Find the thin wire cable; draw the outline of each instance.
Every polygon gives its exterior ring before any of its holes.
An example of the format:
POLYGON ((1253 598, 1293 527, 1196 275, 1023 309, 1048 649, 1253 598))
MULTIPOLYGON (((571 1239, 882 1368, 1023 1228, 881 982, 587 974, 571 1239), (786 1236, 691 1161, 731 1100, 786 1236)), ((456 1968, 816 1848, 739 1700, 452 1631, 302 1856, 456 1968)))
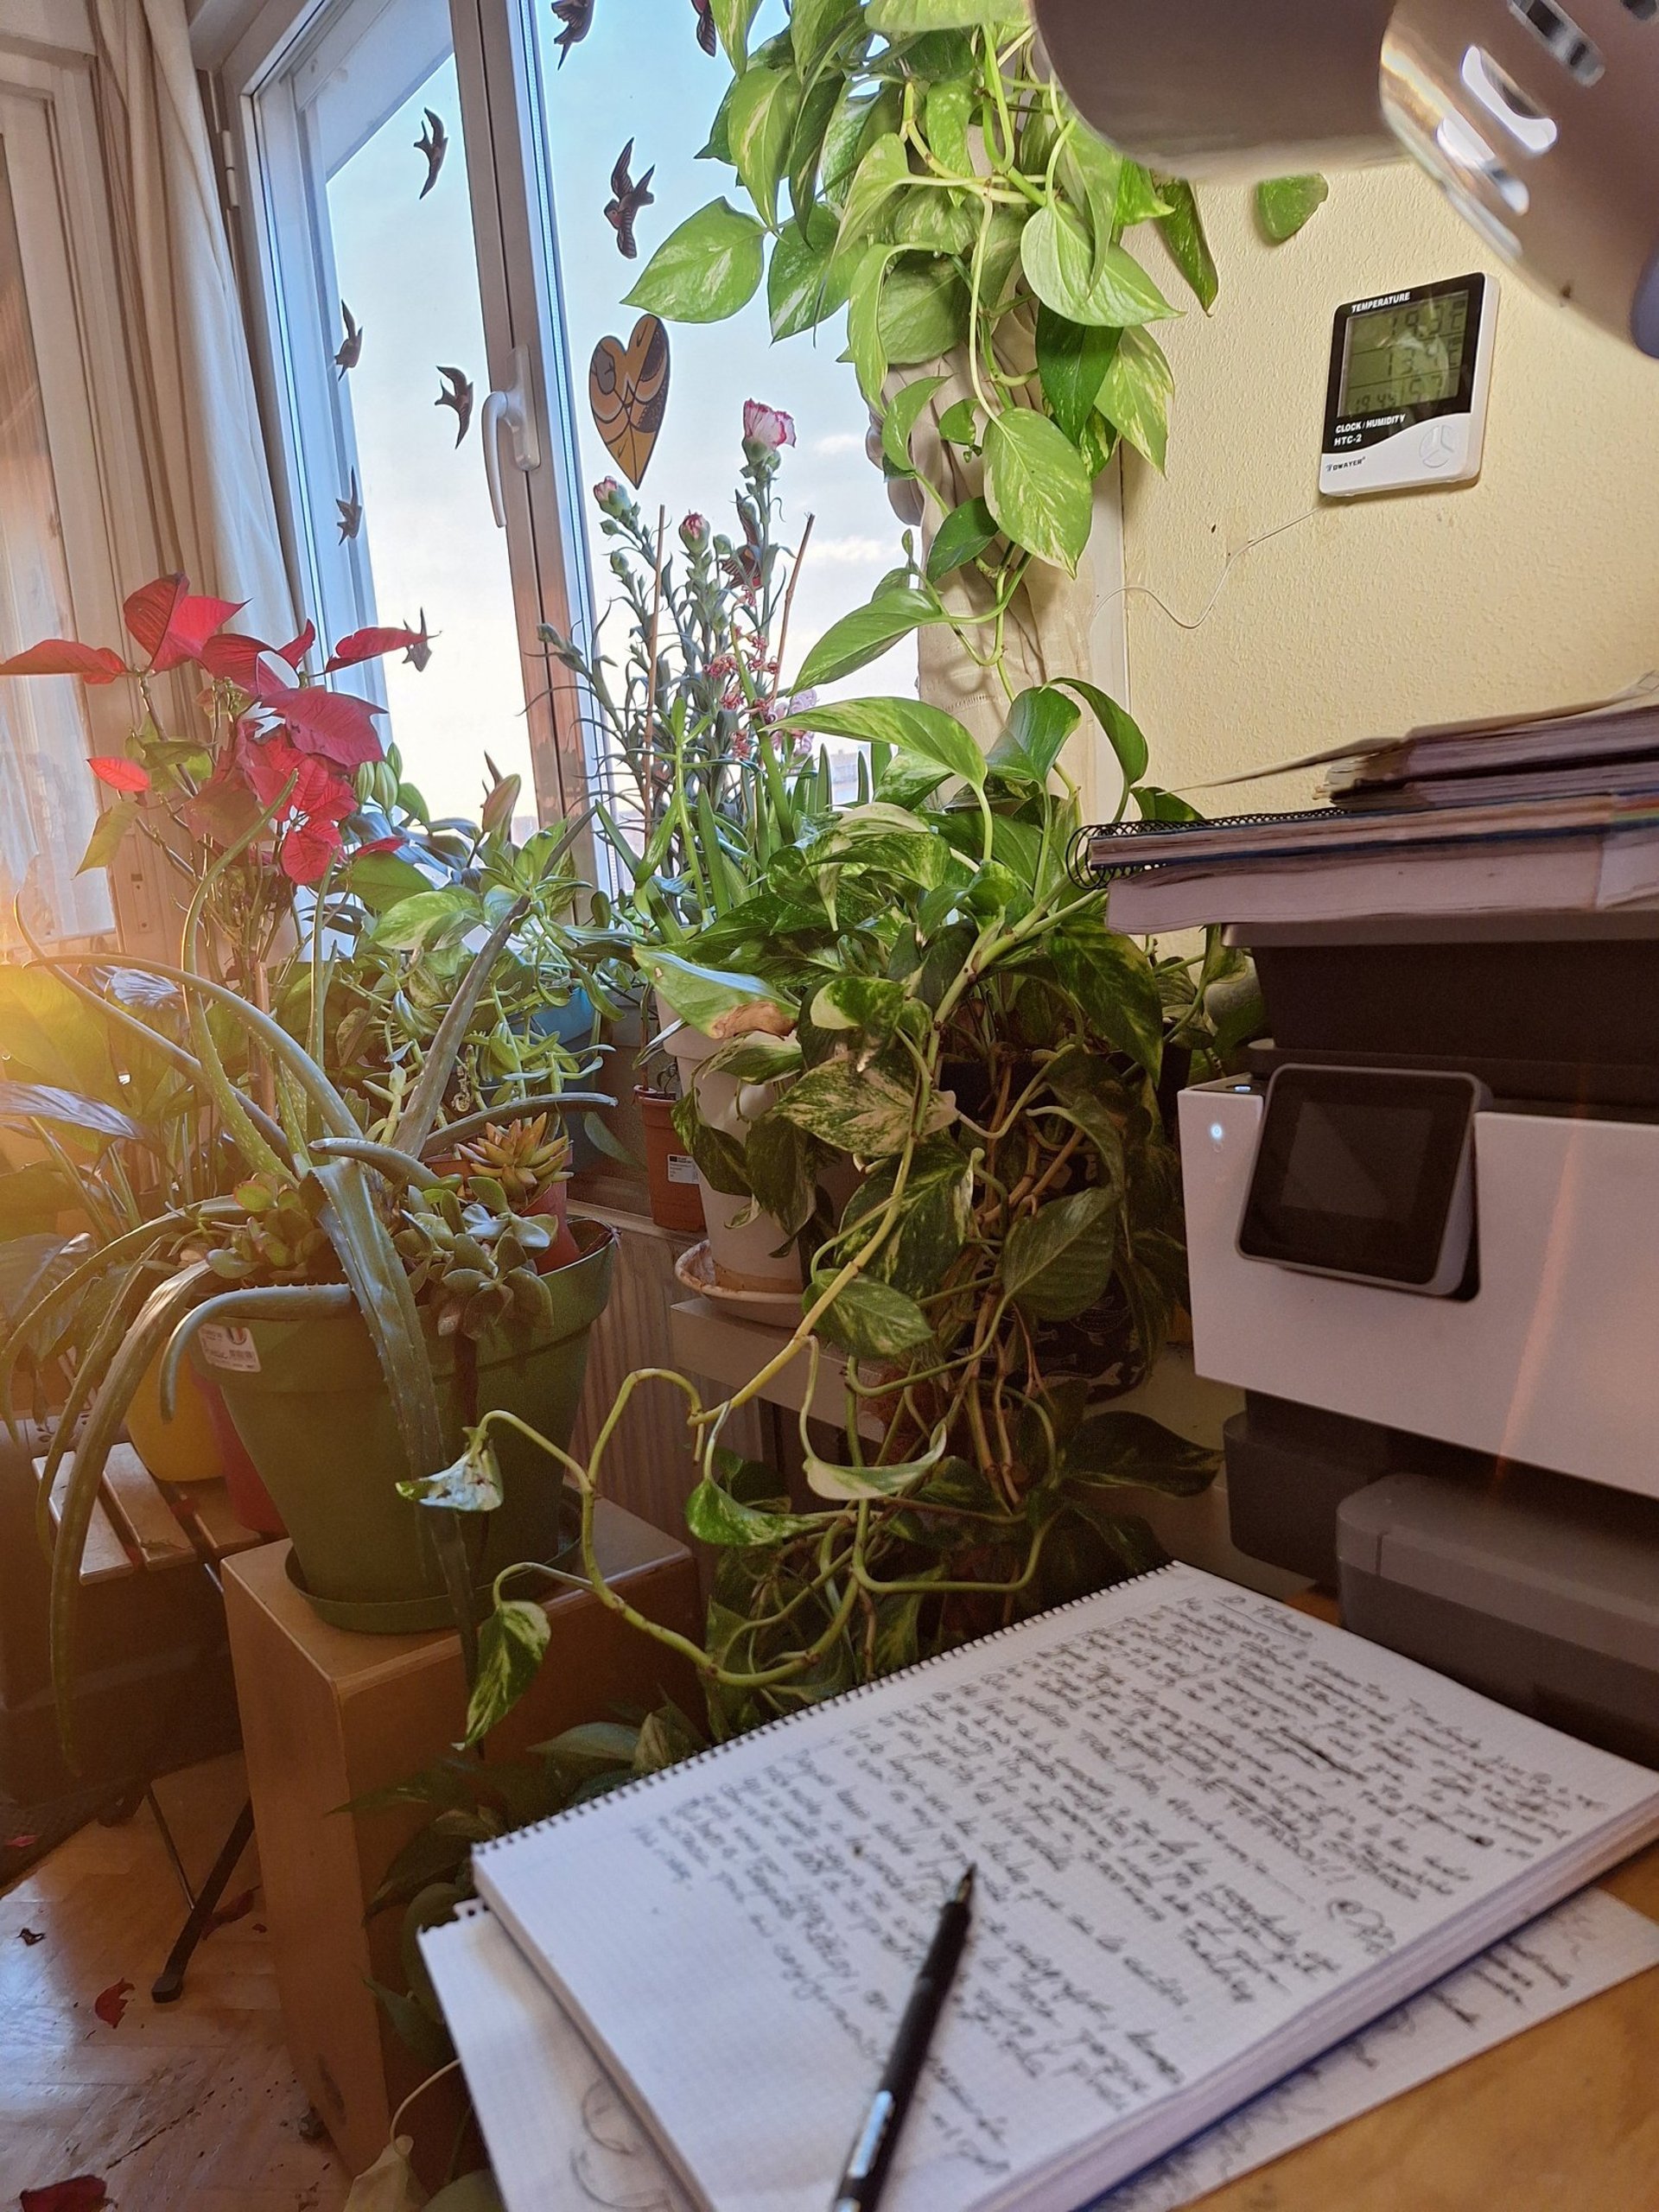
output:
POLYGON ((1198 617, 1189 620, 1178 614, 1153 588, 1136 584, 1127 585, 1105 595, 1101 603, 1133 595, 1147 596, 1175 626, 1190 634, 1202 626, 1212 612, 1236 563, 1253 550, 1298 527, 1325 511, 1317 505, 1281 524, 1251 538, 1229 554, 1209 598, 1198 617))

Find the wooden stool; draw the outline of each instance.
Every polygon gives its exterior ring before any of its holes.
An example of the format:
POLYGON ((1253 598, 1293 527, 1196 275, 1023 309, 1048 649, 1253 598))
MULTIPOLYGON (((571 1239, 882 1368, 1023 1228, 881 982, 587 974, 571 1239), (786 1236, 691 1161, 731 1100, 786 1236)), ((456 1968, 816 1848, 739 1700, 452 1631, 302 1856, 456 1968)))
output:
MULTIPOLYGON (((202 1572, 222 1598, 222 1566, 227 1558, 268 1541, 237 1521, 222 1482, 169 1485, 155 1481, 131 1446, 118 1443, 108 1455, 89 1524, 79 1577, 84 1587, 142 1574, 164 1574, 181 1570, 202 1572)), ((181 1993, 188 1965, 253 1833, 252 1804, 245 1804, 200 1891, 193 1889, 154 1787, 155 1776, 168 1766, 168 1748, 191 1686, 194 1669, 186 1676, 148 1750, 143 1782, 104 1817, 113 1825, 148 1802, 187 1900, 187 1918, 150 1992, 156 2003, 174 2002, 181 1993)), ((73 1473, 73 1454, 66 1454, 54 1484, 49 1507, 55 1529, 73 1473)), ((44 1478, 45 1459, 34 1462, 37 1478, 44 1478)))
MULTIPOLYGON (((364 1917, 393 1857, 431 1817, 431 1806, 380 1801, 373 1810, 346 1809, 372 1792, 387 1792, 452 1750, 463 1732, 467 1696, 456 1634, 353 1634, 323 1623, 288 1576, 286 1543, 232 1560, 226 1573, 226 1608, 260 1851, 264 1902, 289 2048, 303 2085, 352 2172, 361 2173, 386 2147, 396 2108, 431 2070, 393 2032, 369 1984, 404 1987, 399 1910, 364 1917)), ((588 1590, 564 1587, 546 1597, 550 1642, 535 1683, 488 1743, 490 1756, 509 1760, 577 1723, 643 1713, 671 1696, 690 1713, 702 1711, 695 1675, 687 1663, 605 1609, 588 1590)), ((594 1532, 602 1571, 638 1611, 697 1640, 703 1616, 696 1568, 687 1547, 620 1508, 601 1503, 594 1532)), ((440 2186, 466 2106, 453 2075, 413 2105, 404 2126, 415 2139, 416 2167, 430 2188, 440 2186)))

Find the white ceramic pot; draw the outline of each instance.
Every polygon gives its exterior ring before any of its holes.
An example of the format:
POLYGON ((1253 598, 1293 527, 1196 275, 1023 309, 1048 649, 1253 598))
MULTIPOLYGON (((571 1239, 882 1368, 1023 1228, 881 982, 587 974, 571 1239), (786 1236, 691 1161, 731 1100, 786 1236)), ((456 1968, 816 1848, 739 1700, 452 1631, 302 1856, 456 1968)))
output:
MULTIPOLYGON (((796 1244, 775 1217, 763 1212, 744 1223, 751 1201, 715 1190, 698 1171, 710 1252, 717 1281, 729 1289, 762 1292, 800 1290, 804 1283, 796 1244)), ((695 1088, 702 1120, 743 1145, 748 1127, 775 1103, 782 1085, 744 1083, 722 1073, 698 1074, 703 1064, 721 1048, 721 1041, 683 1026, 668 1040, 666 1049, 677 1062, 683 1092, 695 1088)), ((677 1019, 658 997, 658 1014, 664 1029, 677 1019)))

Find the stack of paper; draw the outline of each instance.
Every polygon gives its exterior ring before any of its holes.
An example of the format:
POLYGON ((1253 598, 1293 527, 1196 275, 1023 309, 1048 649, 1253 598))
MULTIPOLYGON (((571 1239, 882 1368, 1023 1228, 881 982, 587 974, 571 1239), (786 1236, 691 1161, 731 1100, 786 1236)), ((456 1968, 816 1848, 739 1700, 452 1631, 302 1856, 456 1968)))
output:
MULTIPOLYGON (((883 2212, 1074 2212, 1403 2004, 1659 1832, 1659 1777, 1515 1714, 1391 1653, 1192 1569, 1171 1566, 802 1713, 477 1852, 474 1872, 520 2015, 533 1980, 556 2000, 528 2003, 543 2033, 596 2055, 584 2108, 605 2113, 613 2084, 674 2179, 634 2202, 728 2212, 822 2212, 879 2071, 943 1895, 969 1862, 977 1866, 974 1930, 891 2176, 883 2212)), ((493 2000, 463 1927, 431 1936, 425 1948, 505 2177, 523 2087, 489 2119, 508 2004, 493 2000)), ((526 2185, 508 2196, 515 2212, 561 2203, 526 2185)))

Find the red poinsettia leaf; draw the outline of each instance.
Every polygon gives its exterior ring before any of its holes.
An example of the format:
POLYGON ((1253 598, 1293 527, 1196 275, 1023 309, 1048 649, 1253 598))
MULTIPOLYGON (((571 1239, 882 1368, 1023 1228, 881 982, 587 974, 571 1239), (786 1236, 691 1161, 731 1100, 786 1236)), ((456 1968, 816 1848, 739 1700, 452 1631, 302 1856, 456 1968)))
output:
POLYGON ((73 640, 49 638, 0 663, 0 675, 75 675, 89 684, 98 685, 113 682, 124 672, 124 664, 112 649, 89 647, 73 640))
POLYGON ((353 858, 399 851, 406 840, 400 835, 393 835, 360 842, 353 848, 353 858))
POLYGON ((278 656, 297 672, 308 653, 317 639, 314 623, 308 618, 300 634, 287 645, 276 649, 278 656))
POLYGON ((236 1923, 245 1917, 253 1910, 257 1891, 251 1888, 238 1894, 212 1914, 209 1925, 212 1930, 236 1923))
POLYGON ((284 874, 296 885, 313 886, 319 882, 341 849, 340 833, 335 823, 320 817, 308 817, 289 830, 282 841, 281 860, 284 874))
POLYGON ((38 1834, 31 1833, 22 1833, 0 1839, 0 1850, 12 1852, 22 1851, 33 1848, 40 1840, 38 1834))
POLYGON ((189 593, 188 577, 177 574, 157 578, 129 596, 124 605, 124 618, 130 632, 149 655, 150 669, 160 673, 198 658, 209 638, 244 604, 189 593))
POLYGON ((95 1999, 93 2009, 99 2018, 112 2029, 119 2026, 135 1986, 130 1980, 121 1980, 105 1988, 95 1999))
POLYGON ((150 773, 141 763, 119 756, 99 756, 90 759, 88 765, 96 777, 110 787, 122 792, 134 793, 149 791, 153 784, 150 773))
POLYGON ((301 776, 309 758, 297 750, 284 730, 279 728, 259 739, 244 731, 236 753, 241 770, 261 807, 275 804, 290 781, 301 776))
POLYGON ((325 667, 325 674, 397 651, 404 650, 419 642, 420 633, 405 627, 365 627, 348 634, 337 642, 325 667))
POLYGON ((22 2190, 19 2201, 22 2212, 98 2212, 108 2203, 106 2184, 100 2177, 80 2176, 40 2188, 22 2190))
POLYGON ((276 652, 263 641, 240 633, 225 632, 207 639, 197 656, 200 667, 212 677, 232 682, 244 690, 252 692, 254 674, 261 655, 276 652))
POLYGON ((333 691, 320 686, 285 686, 264 666, 256 674, 256 697, 283 720, 295 744, 308 752, 321 754, 342 767, 351 769, 381 758, 381 747, 372 725, 372 717, 384 710, 353 695, 333 691))
POLYGON ((205 842, 224 848, 232 844, 254 826, 262 810, 237 755, 223 755, 211 777, 180 810, 189 834, 205 842))

